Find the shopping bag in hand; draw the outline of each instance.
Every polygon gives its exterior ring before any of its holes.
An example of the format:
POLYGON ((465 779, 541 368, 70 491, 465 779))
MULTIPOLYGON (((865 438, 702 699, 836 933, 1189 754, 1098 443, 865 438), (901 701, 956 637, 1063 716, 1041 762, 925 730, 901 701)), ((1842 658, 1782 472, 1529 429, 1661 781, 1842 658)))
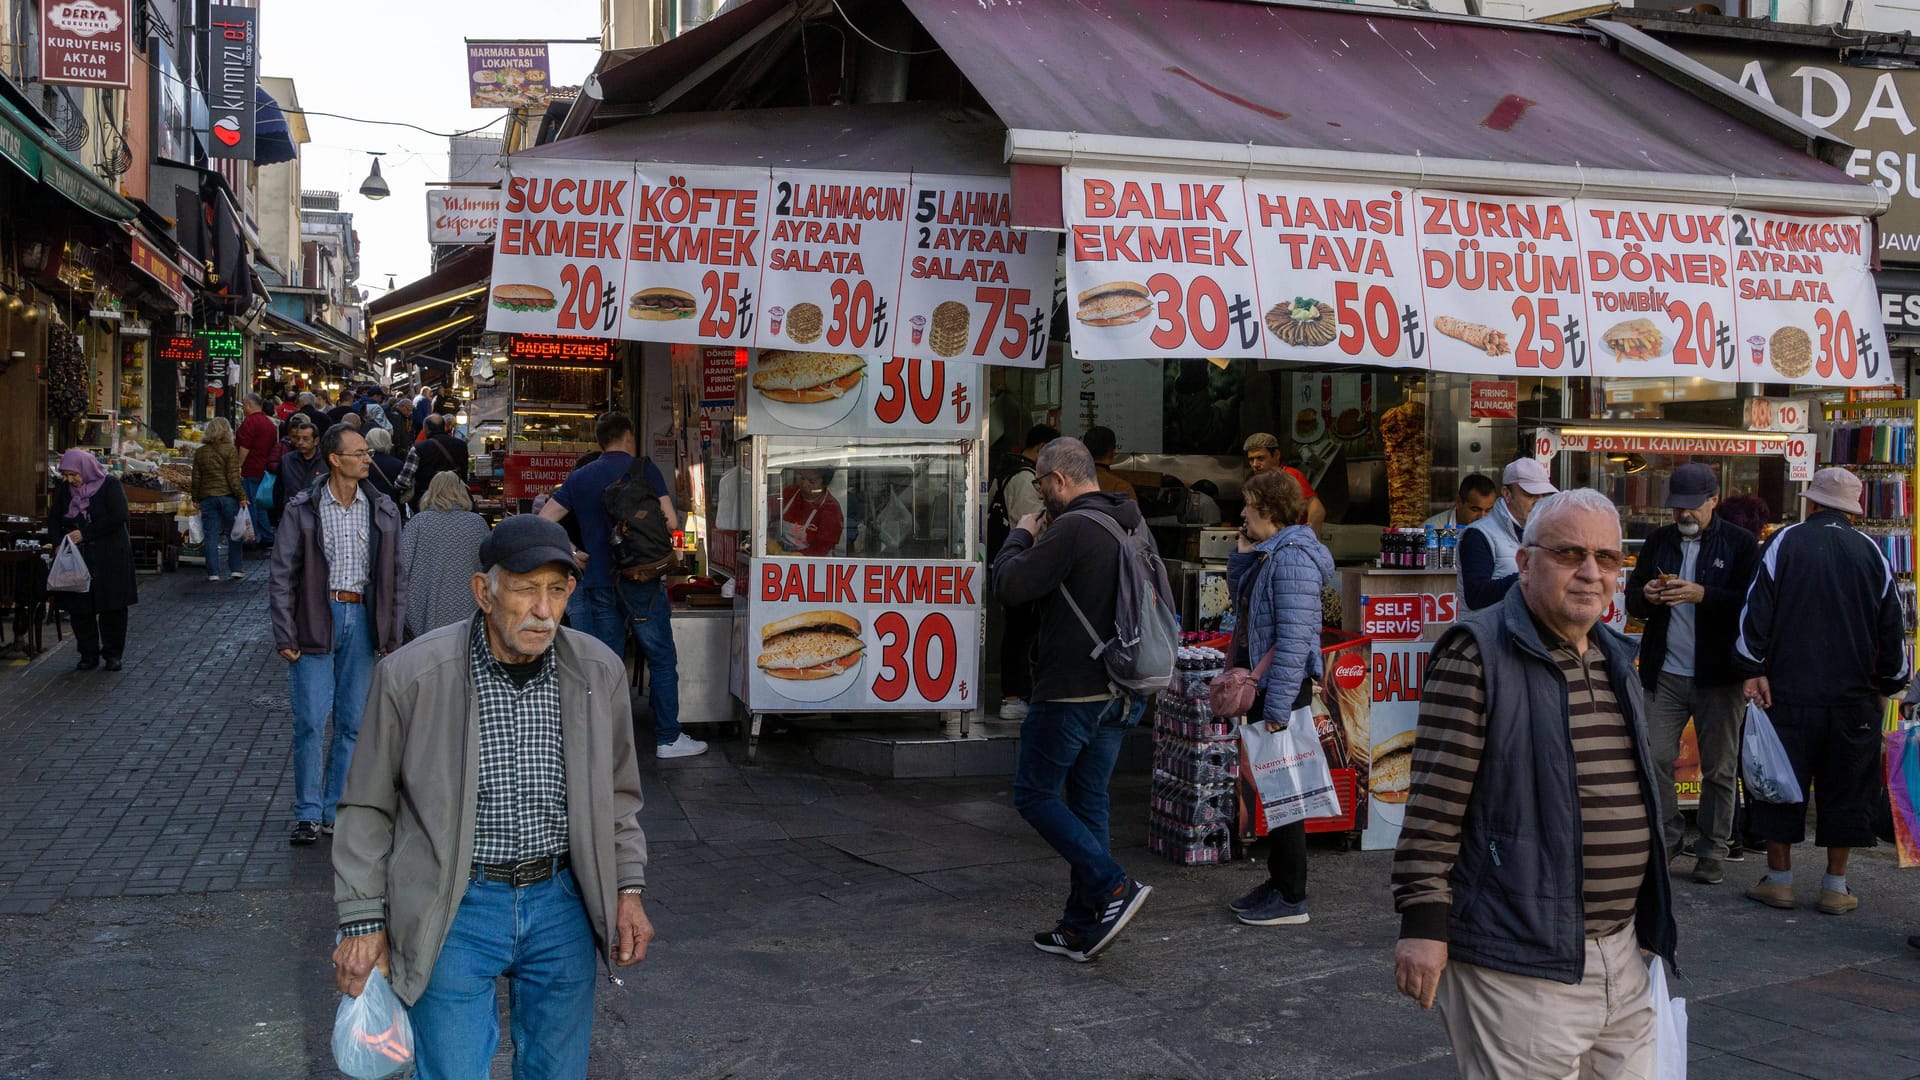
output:
POLYGON ((357 997, 343 996, 337 1010, 332 1042, 336 1065, 345 1074, 358 1080, 376 1080, 393 1075, 409 1065, 414 1057, 414 1036, 406 1009, 377 967, 370 974, 361 994, 357 997))
POLYGON ((246 508, 242 508, 229 533, 229 538, 232 542, 241 543, 251 543, 255 541, 255 535, 252 523, 250 511, 246 508))
POLYGON ((1892 821, 1893 840, 1901 867, 1920 866, 1920 727, 1904 725, 1885 735, 1885 776, 1892 821))
POLYGON ((1757 800, 1770 803, 1791 805, 1804 802, 1805 798, 1789 758, 1766 712, 1753 702, 1747 703, 1742 750, 1743 781, 1747 791, 1757 800))
POLYGON ((201 514, 196 513, 186 517, 187 529, 187 540, 189 545, 197 547, 204 545, 204 528, 201 514))
POLYGON ((1262 835, 1291 823, 1309 818, 1338 816, 1341 811, 1328 765, 1309 707, 1293 711, 1287 729, 1270 733, 1262 720, 1238 726, 1243 787, 1252 795, 1242 803, 1242 835, 1262 835))
POLYGON ((1652 1001, 1655 1014, 1655 1066, 1652 1074, 1653 1080, 1685 1080, 1688 1048, 1686 999, 1670 995, 1664 962, 1657 956, 1650 961, 1649 974, 1652 1001))
POLYGON ((47 587, 49 591, 58 592, 85 593, 90 591, 91 581, 90 572, 77 544, 69 537, 64 537, 50 567, 47 587))

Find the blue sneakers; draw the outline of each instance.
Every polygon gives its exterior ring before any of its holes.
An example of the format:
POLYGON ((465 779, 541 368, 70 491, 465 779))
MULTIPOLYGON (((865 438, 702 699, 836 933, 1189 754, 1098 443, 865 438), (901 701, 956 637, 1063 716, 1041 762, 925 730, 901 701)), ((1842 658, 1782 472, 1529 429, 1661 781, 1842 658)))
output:
POLYGON ((1238 914, 1263 905, 1278 893, 1271 880, 1264 880, 1249 892, 1228 904, 1229 911, 1238 914))
POLYGON ((1237 915, 1239 921, 1247 925, 1264 926, 1295 925, 1308 923, 1309 915, 1305 901, 1291 902, 1284 899, 1276 889, 1262 902, 1248 908, 1237 915))
POLYGON ((1151 888, 1129 877, 1107 900, 1101 910, 1100 918, 1093 931, 1084 938, 1084 959, 1091 960, 1111 944, 1125 928, 1151 893, 1151 888))

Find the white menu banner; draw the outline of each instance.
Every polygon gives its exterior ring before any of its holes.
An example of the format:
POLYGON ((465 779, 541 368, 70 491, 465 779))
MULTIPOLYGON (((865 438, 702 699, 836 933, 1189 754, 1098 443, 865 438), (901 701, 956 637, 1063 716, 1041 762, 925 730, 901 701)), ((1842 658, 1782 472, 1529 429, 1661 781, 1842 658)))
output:
POLYGON ((763 347, 812 348, 836 352, 887 352, 898 317, 902 237, 907 215, 908 177, 779 170, 773 172, 769 202, 766 261, 760 285, 766 321, 757 339, 763 347))
POLYGON ((1041 367, 1045 364, 1055 276, 1057 243, 1052 235, 1011 228, 1011 183, 1007 179, 916 174, 912 181, 911 210, 898 310, 903 326, 896 330, 894 352, 904 356, 966 360, 1022 367, 1041 367))
POLYGON ((853 437, 979 438, 981 434, 984 375, 980 365, 913 358, 829 354, 788 350, 754 350, 741 386, 748 434, 853 437))
POLYGON ((1711 208, 1660 207, 1616 202, 1581 201, 1578 205, 1579 238, 1584 252, 1587 325, 1592 329, 1593 374, 1624 377, 1732 377, 1738 357, 1732 335, 1735 304, 1728 245, 1729 223, 1727 212, 1711 208))
POLYGON ((1893 380, 1876 286, 1870 270, 1871 228, 1865 220, 1794 216, 1739 210, 1730 215, 1736 293, 1742 381, 1808 383, 1823 385, 1882 385, 1893 380))
POLYGON ((1591 376, 1589 340, 1583 330, 1585 312, 1573 200, 1505 198, 1421 190, 1415 200, 1432 367, 1440 370, 1490 375, 1591 376))

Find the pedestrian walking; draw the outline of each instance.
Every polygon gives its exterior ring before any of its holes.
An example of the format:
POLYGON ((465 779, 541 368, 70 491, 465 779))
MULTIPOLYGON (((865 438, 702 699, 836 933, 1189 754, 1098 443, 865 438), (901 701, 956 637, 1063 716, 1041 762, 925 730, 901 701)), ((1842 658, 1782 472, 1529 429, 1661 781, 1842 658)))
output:
POLYGON ((232 539, 231 533, 241 514, 249 512, 249 500, 243 484, 239 454, 235 446, 233 428, 225 418, 216 417, 207 421, 203 430, 203 442, 193 456, 191 493, 200 511, 203 539, 203 552, 209 582, 221 581, 221 549, 227 550, 227 567, 233 580, 243 580, 244 541, 232 539))
MULTIPOLYGON (((1904 648, 1904 618, 1893 573, 1876 542, 1854 529, 1852 519, 1864 513, 1861 479, 1843 468, 1819 469, 1802 497, 1812 504, 1807 519, 1778 531, 1764 550, 1743 610, 1734 652, 1747 678, 1744 696, 1767 712, 1802 788, 1817 806, 1814 843, 1827 850, 1827 865, 1817 906, 1825 914, 1844 915, 1860 905, 1845 879, 1851 848, 1875 845, 1871 812, 1880 792, 1883 700, 1905 687, 1911 673, 1904 648)), ((1751 831, 1766 844, 1768 870, 1747 897, 1774 908, 1794 908, 1791 846, 1804 840, 1807 803, 1784 805, 1753 800, 1749 806, 1751 831)))
POLYGON ((327 413, 326 397, 324 392, 304 392, 299 395, 300 406, 296 415, 304 416, 314 427, 317 434, 328 429, 333 422, 327 413))
MULTIPOLYGON (((1038 493, 1034 463, 1040 450, 1060 432, 1042 423, 1027 430, 1022 451, 1005 455, 990 497, 988 535, 990 563, 999 553, 1014 523, 1026 515, 1043 513, 1046 508, 1038 493)), ((1022 720, 1027 714, 1032 678, 1031 669, 1036 623, 1033 612, 1025 608, 1006 608, 1000 653, 1002 699, 998 714, 1003 720, 1022 720)))
POLYGON ((375 965, 387 971, 395 993, 410 1006, 418 1080, 485 1077, 500 1037, 494 980, 507 977, 517 1077, 586 1077, 596 986, 596 943, 610 970, 644 960, 653 931, 643 906, 647 851, 638 817, 642 800, 624 665, 593 636, 558 626, 577 573, 563 528, 532 514, 504 520, 481 548, 482 572, 469 582, 482 613, 472 620, 434 630, 383 661, 376 670, 364 738, 349 777, 333 851, 340 941, 333 954, 339 989, 358 996, 375 965))
POLYGON ((1519 579, 1516 558, 1525 524, 1538 500, 1557 493, 1543 464, 1532 458, 1520 458, 1503 469, 1501 496, 1491 512, 1464 527, 1457 543, 1459 568, 1457 572, 1462 600, 1469 611, 1495 606, 1519 579))
POLYGON ((1669 882, 1657 840, 1660 814, 1632 642, 1599 622, 1613 596, 1624 561, 1618 512, 1602 493, 1583 489, 1557 494, 1533 507, 1516 557, 1519 581, 1496 605, 1465 617, 1436 643, 1424 680, 1405 816, 1393 863, 1392 892, 1403 922, 1395 951, 1396 985, 1426 1008, 1437 1003, 1462 1076, 1469 1078, 1652 1076, 1654 1061, 1654 1007, 1643 948, 1672 964, 1676 941, 1669 882))
POLYGON ((396 505, 368 484, 369 453, 362 437, 341 425, 325 434, 319 452, 327 468, 323 478, 294 494, 283 516, 270 567, 270 611, 276 650, 290 665, 289 678, 294 722, 295 821, 289 842, 305 847, 332 830, 336 808, 355 745, 375 659, 401 645, 406 607, 406 576, 399 555, 401 524, 396 505), (334 734, 329 748, 321 743, 331 713, 334 734))
POLYGON ((1014 781, 1014 804, 1022 816, 1070 865, 1070 890, 1057 928, 1033 935, 1036 949, 1082 962, 1093 959, 1113 943, 1150 895, 1152 888, 1131 878, 1110 853, 1108 788, 1125 731, 1143 713, 1146 699, 1117 692, 1062 589, 1092 626, 1115 626, 1122 547, 1091 514, 1103 515, 1128 532, 1143 522, 1136 502, 1125 494, 1100 491, 1093 457, 1078 438, 1062 437, 1049 441, 1036 458, 1037 487, 1047 510, 1019 518, 993 566, 993 588, 1003 604, 1037 606, 1040 626, 1029 707, 1021 726, 1014 781))
POLYGON ((402 506, 407 502, 397 486, 397 479, 404 467, 404 461, 392 454, 394 436, 388 429, 377 427, 365 429, 364 434, 371 455, 369 479, 380 492, 402 506))
POLYGON ((1724 880, 1724 862, 1737 851, 1734 830, 1743 707, 1742 674, 1732 658, 1740 614, 1758 557, 1758 544, 1750 533, 1716 516, 1718 480, 1708 465, 1691 462, 1673 470, 1666 505, 1674 511, 1674 524, 1658 528, 1645 542, 1625 590, 1629 614, 1645 621, 1638 671, 1648 700, 1648 729, 1661 813, 1663 847, 1669 860, 1680 855, 1686 832, 1673 780, 1683 731, 1691 717, 1695 732, 1701 773, 1693 881, 1712 885, 1724 880))
POLYGON ((235 434, 236 447, 239 452, 243 492, 255 532, 255 544, 271 547, 273 533, 268 509, 257 497, 258 490, 269 470, 277 467, 279 427, 264 411, 264 401, 259 394, 248 394, 243 399, 243 419, 235 434))
POLYGON ((439 627, 469 620, 477 607, 472 587, 473 576, 481 571, 479 551, 490 530, 485 518, 472 510, 472 499, 465 485, 452 473, 441 473, 434 478, 421 502, 421 511, 404 524, 400 561, 407 569, 406 633, 409 641, 439 627))
POLYGON ((48 536, 57 544, 69 538, 78 546, 92 579, 87 593, 51 592, 54 606, 68 614, 72 622, 79 655, 77 670, 122 671, 128 627, 129 608, 138 602, 127 499, 120 481, 107 475, 94 455, 82 448, 72 448, 64 452, 57 466, 64 483, 53 488, 47 519, 48 536))
POLYGON ((306 415, 295 415, 287 424, 286 448, 280 455, 274 493, 275 508, 272 515, 277 532, 287 506, 295 496, 313 486, 327 472, 325 459, 319 453, 319 429, 306 415))
MULTIPOLYGON (((1310 527, 1297 523, 1306 509, 1304 492, 1288 473, 1276 470, 1253 475, 1242 487, 1245 504, 1237 551, 1228 557, 1228 582, 1239 618, 1234 666, 1263 670, 1246 723, 1264 723, 1269 731, 1285 730, 1293 711, 1310 705, 1314 679, 1322 677, 1321 634, 1323 610, 1320 591, 1335 581, 1333 556, 1310 527)), ((1310 921, 1306 901, 1307 856, 1305 819, 1278 828, 1270 832, 1267 880, 1228 905, 1242 923, 1260 926, 1293 925, 1310 921)))
POLYGON ((411 509, 418 510, 420 499, 436 474, 445 471, 453 472, 463 481, 468 480, 469 454, 465 442, 451 435, 448 416, 436 413, 426 417, 423 437, 409 449, 402 468, 393 481, 395 489, 405 492, 411 509))
POLYGON ((608 488, 630 473, 656 493, 668 531, 679 527, 667 482, 650 459, 636 459, 636 436, 631 419, 620 413, 606 413, 596 420, 596 436, 601 456, 573 471, 540 511, 540 517, 558 523, 571 515, 577 517, 584 550, 581 581, 565 608, 570 625, 593 635, 617 655, 624 656, 629 632, 638 644, 647 669, 647 693, 654 726, 656 756, 666 759, 695 756, 707 751, 709 745, 684 733, 679 722, 677 651, 671 634, 670 609, 663 580, 623 576, 615 567, 610 524, 602 502, 608 488))

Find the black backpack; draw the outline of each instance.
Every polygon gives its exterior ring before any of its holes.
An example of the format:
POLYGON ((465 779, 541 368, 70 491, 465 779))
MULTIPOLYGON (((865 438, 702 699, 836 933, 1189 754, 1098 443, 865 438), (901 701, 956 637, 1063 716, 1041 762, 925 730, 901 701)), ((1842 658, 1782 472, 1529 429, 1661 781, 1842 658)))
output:
POLYGON ((1033 464, 1022 455, 1010 454, 998 456, 990 466, 990 500, 987 516, 987 554, 989 562, 996 557, 1015 524, 1010 515, 1006 501, 1006 484, 1021 472, 1031 473, 1035 472, 1033 464))
POLYGON ((615 571, 629 580, 646 581, 660 577, 679 563, 679 553, 673 546, 667 521, 660 504, 662 493, 656 491, 645 475, 646 459, 636 458, 628 470, 604 490, 600 501, 609 525, 609 541, 615 571))

